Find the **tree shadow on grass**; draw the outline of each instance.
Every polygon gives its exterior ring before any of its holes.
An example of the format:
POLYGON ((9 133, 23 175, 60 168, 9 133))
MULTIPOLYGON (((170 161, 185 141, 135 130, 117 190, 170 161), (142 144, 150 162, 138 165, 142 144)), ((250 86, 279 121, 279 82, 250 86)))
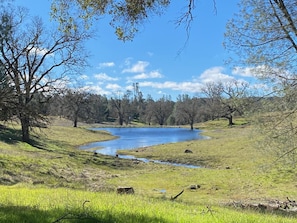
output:
MULTIPOLYGON (((0 124, 0 141, 4 142, 8 144, 15 144, 22 141, 22 131, 18 129, 10 128, 0 124)), ((48 150, 45 145, 44 145, 40 142, 37 140, 39 139, 32 135, 29 144, 32 146, 38 148, 36 149, 48 150)))
POLYGON ((161 218, 142 215, 136 214, 138 213, 132 214, 112 213, 108 211, 98 211, 92 213, 84 212, 80 212, 76 210, 73 211, 69 210, 66 213, 60 209, 55 209, 48 211, 40 210, 37 208, 22 206, 0 206, 0 223, 23 223, 27 222, 34 223, 93 223, 107 223, 122 222, 139 223, 137 222, 146 223, 156 222, 163 223, 169 223, 166 219, 161 218))
POLYGON ((14 129, 6 127, 7 126, 0 125, 0 141, 2 141, 8 144, 14 144, 22 140, 22 134, 21 130, 14 129))
MULTIPOLYGON (((30 140, 29 144, 33 147, 39 150, 50 152, 55 152, 56 155, 60 154, 62 156, 73 157, 73 159, 79 159, 85 164, 94 164, 100 166, 107 166, 113 169, 119 169, 123 170, 124 169, 128 170, 130 169, 134 169, 136 165, 134 161, 126 159, 122 159, 115 157, 102 155, 98 154, 94 154, 93 152, 85 153, 80 153, 78 148, 77 152, 64 149, 56 150, 54 151, 48 148, 46 141, 41 139, 37 134, 32 134, 30 140)), ((18 129, 10 128, 6 126, 0 124, 0 141, 4 142, 8 144, 15 144, 22 141, 22 131, 18 129)), ((60 148, 67 147, 67 145, 64 145, 60 142, 56 142, 54 141, 50 143, 57 144, 60 148)))
POLYGON ((48 152, 52 152, 52 150, 48 149, 46 145, 46 144, 43 143, 35 137, 31 137, 29 144, 34 147, 38 149, 48 151, 48 152))

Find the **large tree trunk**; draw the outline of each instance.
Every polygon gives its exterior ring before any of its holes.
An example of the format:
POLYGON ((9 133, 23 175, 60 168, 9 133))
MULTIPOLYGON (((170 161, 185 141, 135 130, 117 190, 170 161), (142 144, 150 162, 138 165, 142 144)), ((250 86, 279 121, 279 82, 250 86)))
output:
POLYGON ((119 112, 118 115, 118 123, 121 127, 123 125, 124 121, 123 115, 119 112))
POLYGON ((192 120, 190 123, 191 130, 195 129, 194 128, 193 126, 194 122, 192 120))
POLYGON ((78 119, 76 115, 74 118, 74 122, 73 127, 75 127, 76 129, 78 121, 78 119))
POLYGON ((79 110, 79 106, 75 106, 74 108, 73 119, 73 127, 75 127, 76 129, 78 122, 79 110))
POLYGON ((21 113, 20 117, 22 132, 22 140, 23 142, 30 143, 30 135, 29 133, 30 121, 29 117, 26 115, 22 115, 21 113))
POLYGON ((232 115, 225 117, 228 119, 229 123, 229 124, 227 125, 232 126, 234 125, 233 120, 233 116, 232 115))

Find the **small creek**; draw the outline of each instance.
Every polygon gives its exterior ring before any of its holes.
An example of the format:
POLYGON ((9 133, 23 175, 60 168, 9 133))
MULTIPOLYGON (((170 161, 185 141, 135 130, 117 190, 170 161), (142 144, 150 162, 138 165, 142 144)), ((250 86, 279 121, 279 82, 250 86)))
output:
MULTIPOLYGON (((182 128, 138 128, 129 127, 125 128, 93 128, 92 130, 102 131, 101 130, 110 132, 113 135, 118 137, 113 140, 106 141, 96 142, 81 146, 80 149, 85 150, 93 149, 98 153, 105 155, 116 156, 118 150, 126 150, 139 148, 156 145, 168 143, 180 142, 184 141, 205 139, 206 137, 200 135, 201 130, 193 130, 182 128)), ((134 159, 139 160, 145 162, 153 162, 157 163, 177 166, 181 166, 191 168, 199 168, 199 166, 166 162, 155 160, 151 160, 144 158, 137 158, 133 156, 129 155, 119 155, 120 158, 129 159, 134 159)))

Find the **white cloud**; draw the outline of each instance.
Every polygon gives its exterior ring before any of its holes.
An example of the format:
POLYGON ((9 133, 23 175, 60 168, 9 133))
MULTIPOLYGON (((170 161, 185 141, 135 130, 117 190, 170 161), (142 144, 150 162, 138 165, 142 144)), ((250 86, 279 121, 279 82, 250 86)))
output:
POLYGON ((128 79, 136 80, 139 79, 148 79, 149 78, 149 74, 143 73, 136 75, 128 79))
POLYGON ((112 93, 108 91, 107 91, 102 88, 98 86, 89 86, 87 85, 81 88, 82 90, 87 92, 91 92, 95 94, 104 95, 109 95, 112 93))
POLYGON ((131 67, 123 70, 122 73, 144 73, 146 68, 149 64, 149 62, 143 61, 139 61, 131 67))
POLYGON ((263 77, 269 77, 267 76, 274 77, 278 77, 282 76, 285 77, 289 77, 292 75, 286 70, 282 70, 284 69, 269 66, 265 65, 259 65, 261 66, 253 67, 236 67, 232 70, 232 74, 244 77, 256 77, 254 78, 263 77))
POLYGON ((94 85, 94 82, 90 81, 86 81, 88 82, 85 82, 85 85, 89 86, 94 85))
POLYGON ((105 73, 98 73, 100 74, 95 74, 94 76, 97 80, 104 81, 115 81, 119 80, 118 78, 114 78, 109 76, 105 73))
POLYGON ((122 89, 122 87, 120 85, 116 84, 107 84, 106 87, 106 89, 111 89, 109 90, 116 92, 114 91, 118 91, 122 89))
POLYGON ((216 82, 220 81, 222 82, 226 82, 234 80, 234 77, 230 76, 231 75, 225 74, 223 73, 224 69, 223 67, 213 67, 206 70, 200 75, 199 79, 194 79, 194 81, 200 81, 203 83, 216 82))
POLYGON ((157 78, 161 78, 164 76, 158 71, 152 71, 148 73, 142 73, 129 78, 127 79, 135 80, 144 79, 157 78))
POLYGON ((79 78, 82 80, 88 80, 90 78, 86 75, 81 75, 79 78))
POLYGON ((255 77, 256 75, 255 76, 256 69, 251 67, 236 67, 232 70, 232 74, 234 75, 238 75, 244 77, 255 77))
POLYGON ((157 82, 141 82, 139 83, 140 87, 150 87, 160 89, 169 89, 184 92, 190 92, 195 93, 199 92, 202 86, 202 84, 197 82, 176 82, 168 81, 163 83, 157 82))
POLYGON ((131 85, 128 85, 128 87, 127 85, 125 89, 131 91, 135 90, 133 89, 135 88, 131 85))
MULTIPOLYGON (((143 61, 139 61, 133 64, 129 62, 133 59, 127 58, 125 66, 128 69, 123 69, 122 73, 134 73, 134 75, 125 75, 127 79, 127 82, 119 81, 122 79, 118 77, 112 77, 103 72, 94 75, 97 81, 89 85, 91 90, 99 94, 109 95, 122 93, 128 90, 133 90, 132 82, 138 82, 141 90, 146 94, 151 92, 165 94, 193 94, 200 93, 205 84, 211 82, 228 82, 236 80, 245 82, 243 81, 249 80, 256 75, 252 75, 253 68, 249 68, 237 67, 228 73, 226 72, 224 67, 219 66, 210 68, 203 71, 200 75, 188 80, 185 80, 180 82, 172 80, 173 81, 160 81, 156 82, 151 80, 164 77, 159 70, 147 71, 147 67, 149 66, 149 62, 143 61)), ((261 89, 261 86, 254 85, 254 88, 261 89)))
MULTIPOLYGON (((36 85, 41 88, 39 89, 42 90, 49 91, 55 89, 63 89, 68 88, 69 84, 69 80, 68 77, 63 77, 65 78, 58 79, 52 82, 50 78, 45 77, 40 80, 40 82, 36 85)), ((32 91, 35 89, 30 90, 32 91)))
POLYGON ((104 63, 99 63, 99 69, 107 67, 114 67, 115 65, 115 63, 113 62, 102 62, 104 63))
MULTIPOLYGON (((219 81, 224 82, 228 82, 233 81, 236 79, 234 77, 225 73, 224 72, 224 68, 222 67, 213 67, 204 71, 199 77, 191 79, 193 80, 191 81, 177 82, 172 81, 160 82, 155 82, 147 81, 139 82, 139 86, 142 87, 149 87, 155 89, 162 89, 161 92, 163 93, 165 89, 174 91, 178 91, 182 94, 183 93, 200 93, 205 84, 211 82, 217 82, 219 81)), ((143 79, 148 78, 147 74, 143 73, 135 76, 133 78, 143 79)), ((241 79, 243 80, 237 80, 240 81, 245 82, 245 80, 241 79)))

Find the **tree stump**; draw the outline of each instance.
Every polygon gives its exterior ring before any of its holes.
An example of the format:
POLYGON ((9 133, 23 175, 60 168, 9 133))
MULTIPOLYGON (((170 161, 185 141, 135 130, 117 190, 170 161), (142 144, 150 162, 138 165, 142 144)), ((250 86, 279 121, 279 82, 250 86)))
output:
POLYGON ((133 187, 118 187, 117 189, 117 193, 120 194, 134 194, 134 190, 133 187))

